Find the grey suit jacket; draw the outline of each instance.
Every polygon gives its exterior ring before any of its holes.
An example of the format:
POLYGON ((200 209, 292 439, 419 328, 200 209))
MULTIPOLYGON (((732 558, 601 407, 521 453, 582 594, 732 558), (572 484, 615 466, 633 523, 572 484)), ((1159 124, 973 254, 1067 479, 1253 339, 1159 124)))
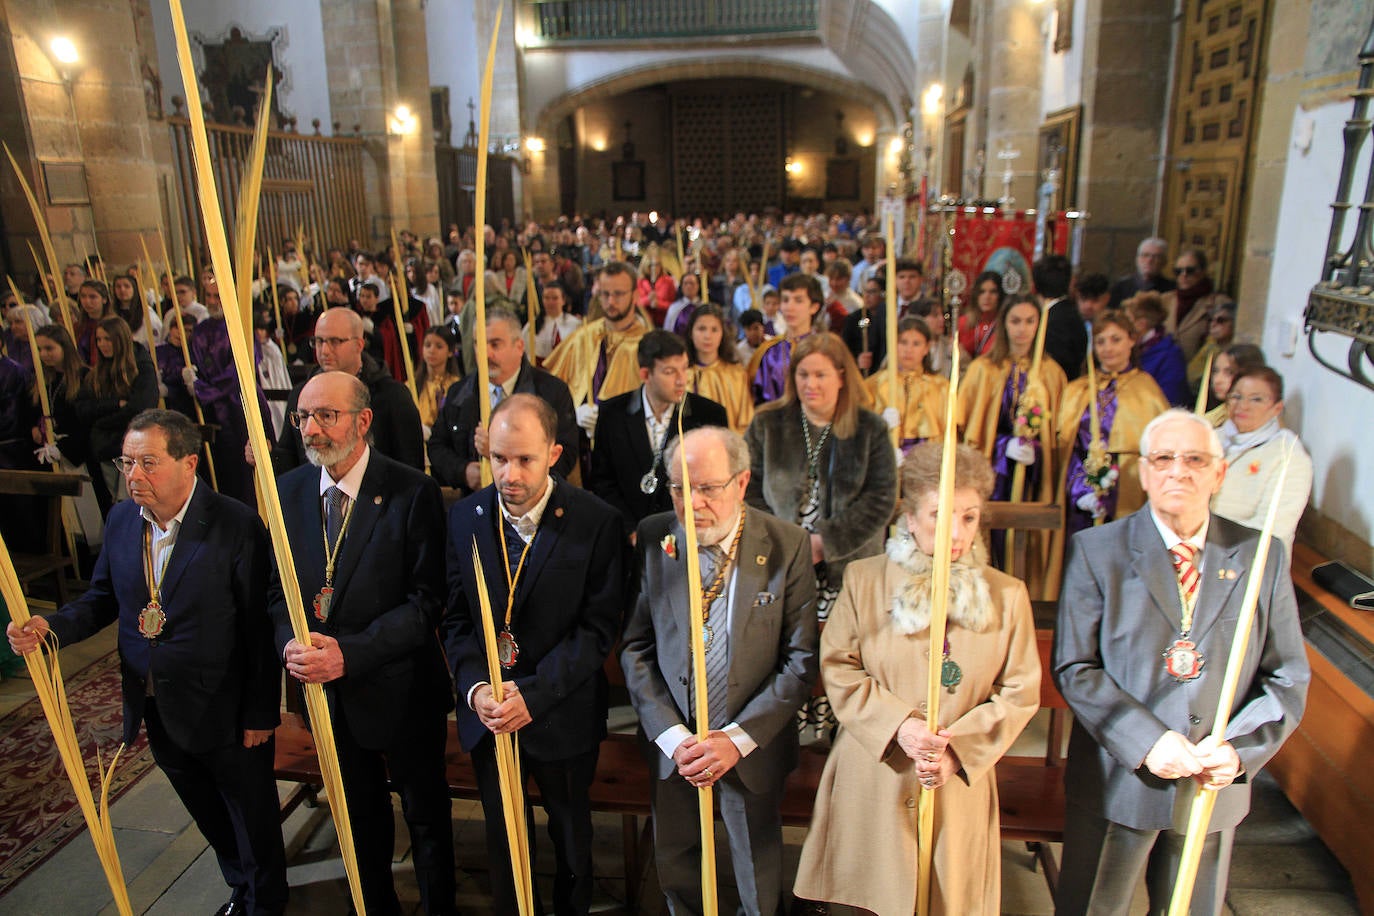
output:
MULTIPOLYGON (((806 531, 755 509, 747 509, 734 578, 727 705, 731 722, 737 722, 759 746, 737 764, 736 771, 748 790, 756 792, 780 783, 796 764, 798 744, 794 715, 810 695, 818 674, 815 578, 806 531)), ((688 698, 690 663, 686 577, 685 534, 673 512, 649 516, 639 525, 637 541, 642 577, 639 597, 624 635, 621 660, 630 696, 649 747, 645 752, 660 779, 667 779, 677 768, 651 741, 676 723, 692 728, 688 698), (671 532, 678 547, 676 560, 668 555, 661 542, 671 532)))
MULTIPOLYGON (((1170 828, 1179 782, 1158 779, 1142 766, 1146 754, 1164 732, 1172 728, 1196 742, 1211 732, 1245 588, 1258 544, 1258 533, 1215 515, 1211 516, 1201 561, 1201 583, 1191 635, 1205 661, 1199 678, 1180 684, 1166 672, 1162 653, 1179 636, 1181 605, 1174 568, 1147 505, 1127 518, 1078 533, 1070 543, 1054 645, 1053 675, 1074 716, 1066 774, 1067 800, 1115 822, 1141 831, 1170 828)), ((1310 673, 1286 556, 1281 542, 1273 539, 1263 575, 1257 612, 1226 734, 1242 761, 1245 775, 1219 794, 1211 825, 1214 831, 1236 826, 1249 810, 1248 781, 1276 752, 1301 719, 1310 673)))

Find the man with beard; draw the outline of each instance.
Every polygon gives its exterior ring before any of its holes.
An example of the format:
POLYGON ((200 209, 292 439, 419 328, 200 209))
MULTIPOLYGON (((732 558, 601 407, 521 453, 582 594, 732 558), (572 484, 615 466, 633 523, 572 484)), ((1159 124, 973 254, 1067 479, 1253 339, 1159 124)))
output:
MULTIPOLYGON (((418 410, 406 387, 392 378, 389 373, 364 351, 364 327, 362 319, 349 308, 335 307, 326 310, 316 321, 313 345, 319 367, 316 374, 332 371, 339 371, 358 378, 368 390, 373 419, 371 427, 372 443, 378 452, 418 470, 424 468, 424 442, 418 410)), ((271 454, 275 474, 279 476, 307 462, 302 437, 289 433, 280 437, 271 454)), ((305 383, 294 388, 288 398, 286 408, 288 416, 295 410, 305 383)), ((248 458, 251 465, 254 457, 249 453, 248 458)))
POLYGON ((276 623, 276 646, 288 673, 299 682, 325 684, 352 829, 363 895, 369 914, 400 913, 390 871, 395 830, 388 781, 401 797, 424 911, 429 914, 454 913, 453 845, 449 795, 445 772, 446 718, 454 702, 436 631, 443 612, 443 511, 439 486, 424 474, 372 450, 367 441, 373 418, 367 387, 354 375, 330 370, 307 381, 290 415, 310 464, 286 473, 279 482, 282 509, 311 633, 308 647, 294 639, 279 577, 269 590, 269 609, 276 623))
POLYGON ((637 543, 642 575, 639 597, 623 635, 621 662, 651 772, 655 855, 660 885, 673 913, 701 913, 700 838, 696 827, 699 789, 712 786, 717 789, 743 912, 764 916, 779 912, 783 891, 780 804, 784 781, 798 760, 797 711, 809 697, 818 674, 815 578, 806 531, 743 504, 750 476, 749 448, 741 436, 725 428, 706 427, 686 432, 679 445, 686 453, 701 560, 709 731, 704 740, 697 740, 688 628, 688 588, 681 460, 676 442, 666 458, 674 511, 651 516, 639 525, 637 543))
POLYGON ((503 400, 491 414, 489 443, 495 483, 452 507, 449 517, 448 608, 444 623, 445 645, 458 696, 458 726, 463 748, 472 755, 484 811, 494 911, 504 916, 517 913, 497 772, 493 734, 517 733, 523 772, 538 785, 556 858, 553 910, 558 914, 588 913, 592 897, 592 830, 589 791, 595 773, 600 742, 606 734, 607 688, 603 667, 618 634, 623 597, 623 545, 617 513, 599 499, 551 474, 560 456, 555 412, 542 397, 519 392, 503 400), (489 682, 480 606, 473 566, 473 544, 479 552, 493 612, 505 694, 498 705, 489 682))
POLYGON ((569 388, 576 411, 578 425, 590 436, 594 434, 600 402, 636 388, 641 384, 638 373, 637 343, 652 327, 647 318, 637 312, 634 304, 635 270, 624 262, 612 261, 603 267, 598 283, 599 299, 603 317, 588 321, 550 353, 543 368, 564 381, 569 388))

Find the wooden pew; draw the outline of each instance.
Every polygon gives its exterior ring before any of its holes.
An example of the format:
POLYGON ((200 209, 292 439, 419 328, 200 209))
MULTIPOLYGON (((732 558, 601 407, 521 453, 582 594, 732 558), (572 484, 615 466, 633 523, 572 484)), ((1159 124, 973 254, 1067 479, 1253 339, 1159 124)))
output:
POLYGON ((46 471, 7 470, 0 470, 0 495, 32 496, 44 498, 47 504, 47 550, 42 553, 11 553, 21 586, 27 595, 31 583, 48 576, 54 576, 58 608, 69 601, 67 572, 76 570, 74 558, 63 553, 63 527, 61 515, 61 498, 80 496, 82 484, 88 479, 84 474, 57 473, 46 471))
POLYGON ((1300 543, 1294 549, 1292 575, 1308 640, 1307 648, 1312 674, 1304 719, 1268 766, 1286 795, 1350 874, 1362 912, 1374 912, 1374 838, 1368 827, 1374 820, 1374 734, 1374 698, 1321 652, 1312 642, 1312 622, 1321 615, 1330 615, 1336 627, 1341 627, 1353 655, 1363 655, 1366 667, 1374 656, 1374 614, 1355 610, 1311 579, 1311 569, 1326 559, 1300 543))

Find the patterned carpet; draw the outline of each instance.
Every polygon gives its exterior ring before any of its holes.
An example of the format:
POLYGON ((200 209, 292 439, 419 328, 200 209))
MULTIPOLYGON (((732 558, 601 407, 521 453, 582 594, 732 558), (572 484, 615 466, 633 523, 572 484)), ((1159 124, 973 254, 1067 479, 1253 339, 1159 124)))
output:
MULTIPOLYGON (((84 820, 57 753, 39 701, 34 698, 0 719, 0 898, 31 869, 36 867, 85 829, 84 820)), ((96 777, 95 750, 106 762, 118 748, 122 732, 122 717, 117 653, 112 652, 73 675, 66 674, 68 700, 94 790, 96 777)), ((139 780, 154 764, 142 734, 135 746, 121 757, 110 792, 110 803, 139 780)))

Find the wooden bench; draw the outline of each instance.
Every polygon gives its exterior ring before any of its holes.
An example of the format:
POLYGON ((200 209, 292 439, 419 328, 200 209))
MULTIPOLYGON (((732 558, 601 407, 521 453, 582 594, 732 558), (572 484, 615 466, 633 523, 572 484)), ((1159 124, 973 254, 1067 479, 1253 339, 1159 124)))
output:
POLYGON ((47 471, 0 470, 0 495, 39 497, 47 502, 47 538, 46 551, 42 553, 26 553, 10 551, 21 587, 27 596, 32 583, 49 576, 55 577, 56 607, 64 606, 69 600, 67 572, 76 570, 74 558, 63 551, 62 497, 79 497, 82 485, 88 478, 83 474, 56 473, 47 471))
MULTIPOLYGON (((1064 805, 1062 744, 1066 709, 1048 674, 1051 633, 1042 629, 1037 633, 1043 672, 1040 702, 1052 711, 1046 754, 1042 757, 1006 757, 997 766, 1002 838, 1026 842, 1042 865, 1052 895, 1057 887, 1058 869, 1046 844, 1063 840, 1064 805)), ((651 776, 634 734, 611 733, 601 745, 596 774, 591 789, 592 811, 621 815, 627 907, 633 911, 651 845, 650 825, 639 820, 651 816, 651 776)), ((312 804, 322 784, 314 743, 300 715, 286 712, 276 734, 276 779, 297 784, 282 802, 282 819, 302 803, 312 804)), ((827 754, 823 745, 803 747, 797 768, 788 776, 781 805, 782 822, 787 826, 808 827, 827 754)), ((460 748, 455 723, 450 720, 445 770, 452 798, 479 798, 471 759, 460 748)), ((624 686, 614 654, 605 667, 614 686, 624 686)), ((541 803, 537 787, 530 781, 525 792, 532 804, 541 803)))
POLYGON ((1334 641, 1350 655, 1343 663, 1360 672, 1367 685, 1367 666, 1374 653, 1374 613, 1355 610, 1311 579, 1311 570, 1327 559, 1302 543, 1293 550, 1292 575, 1308 640, 1307 652, 1312 672, 1304 719, 1267 767, 1287 796, 1350 875, 1362 912, 1374 912, 1374 839, 1368 827, 1374 820, 1374 771, 1368 763, 1374 756, 1374 697, 1317 647, 1324 644, 1329 652, 1334 641))

